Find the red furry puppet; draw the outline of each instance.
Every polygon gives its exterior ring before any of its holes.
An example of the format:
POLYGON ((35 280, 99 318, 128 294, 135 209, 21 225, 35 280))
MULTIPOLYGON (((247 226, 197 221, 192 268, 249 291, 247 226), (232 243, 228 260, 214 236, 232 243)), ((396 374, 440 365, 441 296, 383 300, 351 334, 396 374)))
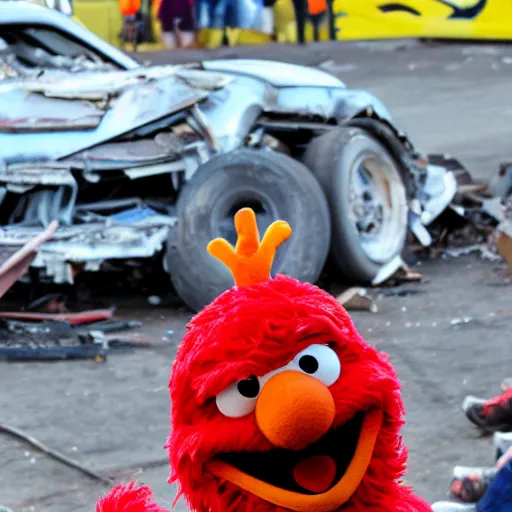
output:
MULTIPOLYGON (((235 217, 238 240, 235 250, 226 240, 216 239, 209 244, 207 251, 230 268, 236 285, 221 295, 192 319, 178 351, 169 384, 172 403, 172 429, 167 443, 172 469, 170 482, 176 482, 190 509, 195 512, 332 512, 336 511, 429 512, 431 507, 400 482, 406 468, 407 454, 400 432, 404 412, 398 379, 387 357, 365 342, 356 330, 345 309, 331 296, 317 287, 281 275, 269 278, 276 248, 291 235, 291 227, 282 220, 271 225, 260 242, 254 211, 243 208, 235 217)), ((119 486, 97 504, 97 512, 164 512, 153 500, 149 487, 137 487, 133 484, 119 486)))

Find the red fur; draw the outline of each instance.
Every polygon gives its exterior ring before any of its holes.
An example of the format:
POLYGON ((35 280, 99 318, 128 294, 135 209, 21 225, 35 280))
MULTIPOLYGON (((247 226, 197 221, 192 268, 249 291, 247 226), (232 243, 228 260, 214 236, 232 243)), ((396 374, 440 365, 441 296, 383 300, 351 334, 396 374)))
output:
POLYGON ((121 484, 115 487, 110 493, 99 500, 96 505, 96 512, 167 512, 167 510, 159 506, 153 499, 153 494, 151 489, 147 486, 139 486, 133 481, 127 484, 121 484))
POLYGON ((167 444, 172 472, 169 482, 177 482, 192 511, 200 512, 285 512, 279 508, 252 495, 227 482, 220 481, 205 470, 204 464, 217 453, 243 450, 264 451, 273 448, 257 428, 253 414, 237 419, 224 417, 216 408, 214 396, 231 384, 252 374, 262 375, 289 362, 300 350, 313 343, 329 343, 337 353, 343 366, 341 376, 331 389, 336 406, 335 424, 342 424, 357 412, 378 405, 384 410, 384 420, 368 470, 356 492, 344 509, 349 512, 371 509, 383 512, 427 512, 431 510, 428 504, 399 483, 406 469, 407 453, 400 434, 404 412, 398 379, 387 357, 369 345, 362 339, 345 310, 334 298, 316 287, 281 275, 266 282, 248 287, 228 290, 192 319, 177 354, 169 385, 172 404, 171 431, 167 444))

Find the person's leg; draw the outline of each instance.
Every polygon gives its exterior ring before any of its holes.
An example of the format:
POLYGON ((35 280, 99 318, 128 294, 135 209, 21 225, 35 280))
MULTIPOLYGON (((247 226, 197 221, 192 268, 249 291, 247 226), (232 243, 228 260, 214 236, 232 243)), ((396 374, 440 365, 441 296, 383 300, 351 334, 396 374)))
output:
POLYGON ((184 48, 191 48, 195 46, 195 32, 190 31, 186 31, 180 30, 181 46, 179 47, 184 48))
POLYGON ((324 16, 323 12, 322 14, 320 14, 310 15, 311 22, 313 26, 313 38, 315 42, 321 41, 320 40, 320 26, 323 20, 324 16))
POLYGON ((261 23, 261 18, 263 6, 260 3, 253 0, 230 0, 227 18, 227 26, 247 30, 259 30, 261 23))
POLYGON ((335 17, 333 6, 334 4, 334 0, 327 0, 328 12, 328 17, 329 35, 329 39, 333 41, 336 40, 336 36, 335 17))
POLYGON ((264 7, 262 13, 262 19, 261 28, 262 32, 266 34, 273 35, 274 33, 274 13, 272 7, 264 7))
POLYGON ((501 469, 491 481, 484 495, 477 504, 476 507, 477 512, 512 512, 512 461, 508 461, 501 469))
POLYGON ((177 47, 177 43, 175 34, 172 32, 162 32, 162 38, 164 45, 167 49, 176 49, 177 47))
POLYGON ((192 8, 186 10, 177 27, 177 32, 179 32, 179 40, 180 48, 194 48, 196 41, 195 24, 193 15, 192 8))
POLYGON ((293 0, 296 21, 297 31, 297 41, 301 44, 305 44, 305 26, 307 11, 307 0, 293 0))

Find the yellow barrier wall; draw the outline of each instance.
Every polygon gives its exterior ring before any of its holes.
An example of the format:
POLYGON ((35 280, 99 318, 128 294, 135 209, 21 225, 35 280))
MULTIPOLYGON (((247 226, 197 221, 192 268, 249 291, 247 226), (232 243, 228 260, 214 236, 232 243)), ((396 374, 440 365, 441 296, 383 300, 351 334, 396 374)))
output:
POLYGON ((337 16, 335 23, 338 39, 369 39, 411 37, 481 39, 512 39, 512 1, 507 0, 335 0, 334 9, 337 16))
MULTIPOLYGON (((334 22, 336 33, 336 39, 343 40, 400 38, 409 37, 477 39, 497 39, 512 40, 512 0, 333 0, 334 22)), ((75 16, 92 31, 115 46, 119 44, 118 36, 122 25, 117 0, 73 0, 75 16)), ((274 8, 276 36, 277 41, 282 42, 294 43, 297 39, 294 10, 291 0, 278 0, 274 8)), ((265 44, 270 40, 269 36, 258 32, 227 29, 228 40, 231 45, 242 44, 265 44)), ((211 30, 201 30, 199 36, 199 41, 203 46, 212 47, 220 45, 222 40, 222 32, 211 30)), ((327 18, 320 26, 320 40, 329 40, 329 34, 327 18)), ((306 27, 306 40, 313 41, 313 28, 309 21, 306 27)), ((156 45, 141 45, 139 50, 160 48, 161 42, 156 45)), ((155 36, 159 39, 159 23, 155 20, 154 30, 155 36)))
POLYGON ((78 20, 90 30, 111 44, 115 45, 119 45, 119 36, 122 26, 122 19, 120 15, 117 0, 73 0, 74 17, 78 20))
MULTIPOLYGON (((122 19, 117 0, 73 0, 74 18, 80 22, 97 35, 111 44, 115 46, 120 46, 119 35, 122 28, 122 19)), ((163 46, 160 41, 160 27, 156 17, 156 6, 153 10, 153 16, 154 24, 153 28, 155 37, 158 41, 154 44, 143 44, 138 47, 138 51, 161 49, 163 46)))

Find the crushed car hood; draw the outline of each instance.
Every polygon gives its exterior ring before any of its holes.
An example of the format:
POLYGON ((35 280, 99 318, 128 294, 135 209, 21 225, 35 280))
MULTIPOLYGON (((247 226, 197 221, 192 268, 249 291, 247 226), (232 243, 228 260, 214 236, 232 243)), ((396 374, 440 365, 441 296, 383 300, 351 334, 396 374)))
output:
POLYGON ((210 91, 223 87, 232 79, 224 75, 178 66, 161 66, 128 71, 71 74, 67 73, 53 73, 35 78, 25 77, 8 79, 0 82, 0 159, 7 163, 22 160, 58 160, 131 131, 191 106, 207 97, 210 91))
POLYGON ((273 61, 246 59, 228 59, 222 60, 202 61, 203 69, 253 77, 267 82, 276 87, 303 87, 344 88, 345 84, 338 78, 328 73, 315 68, 273 61))

